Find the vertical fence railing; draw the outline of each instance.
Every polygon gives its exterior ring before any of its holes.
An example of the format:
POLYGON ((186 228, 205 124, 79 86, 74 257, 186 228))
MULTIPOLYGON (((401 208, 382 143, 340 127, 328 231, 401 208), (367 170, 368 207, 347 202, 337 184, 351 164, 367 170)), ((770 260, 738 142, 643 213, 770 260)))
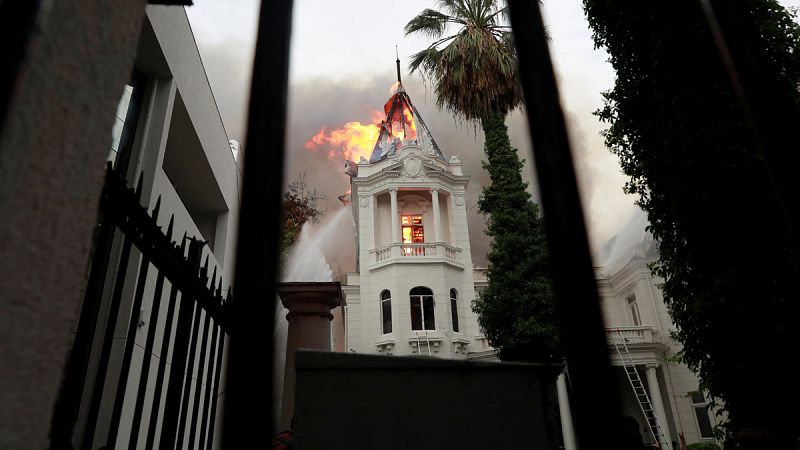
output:
POLYGON ((523 89, 545 224, 558 311, 561 318, 560 328, 562 345, 569 370, 572 392, 570 400, 576 435, 579 448, 623 448, 622 417, 609 357, 596 283, 568 136, 560 101, 539 2, 518 0, 508 0, 509 10, 520 67, 521 84, 523 89))
POLYGON ((247 448, 264 441, 264 435, 274 437, 273 426, 273 330, 277 296, 276 285, 279 269, 280 216, 283 182, 283 171, 289 67, 289 45, 292 21, 292 0, 261 0, 259 22, 251 86, 241 202, 236 259, 235 284, 237 288, 237 300, 232 312, 232 326, 237 332, 231 337, 228 363, 223 448, 247 448))
POLYGON ((202 268, 200 264, 205 242, 184 236, 180 244, 173 243, 174 216, 170 218, 165 234, 157 224, 161 201, 160 197, 151 215, 140 205, 141 181, 133 191, 109 167, 101 199, 100 210, 103 220, 98 236, 82 313, 53 423, 52 448, 73 448, 74 442, 81 442, 80 448, 136 448, 142 439, 146 448, 185 448, 210 448, 213 439, 225 336, 229 334, 228 309, 231 305, 230 290, 226 300, 222 295, 222 281, 215 271, 210 278, 208 255, 202 268), (138 368, 132 363, 139 329, 146 326, 142 364, 138 368), (110 299, 103 301, 103 292, 108 291, 107 280, 112 260, 117 262, 110 299), (114 230, 121 231, 122 245, 118 255, 111 259, 114 230), (86 389, 93 353, 98 361, 90 394, 86 389), (129 264, 136 263, 134 248, 140 255, 135 279, 129 280, 129 264), (139 316, 148 296, 152 300, 148 321, 139 316), (115 332, 124 328, 124 346, 115 350, 115 332), (123 416, 131 431, 129 436, 120 437, 123 416), (133 297, 125 299, 128 281, 134 281, 133 297), (154 354, 159 329, 162 333, 158 358, 154 354), (151 362, 155 357, 158 361, 155 376, 151 377, 151 362), (77 429, 79 415, 86 417, 83 429, 77 429), (108 422, 101 420, 101 411, 109 410, 108 422), (163 304, 166 283, 169 283, 167 305, 163 304), (106 325, 101 331, 98 327, 104 313, 106 325), (156 274, 152 287, 148 282, 150 273, 156 274), (149 420, 144 420, 145 411, 149 411, 149 420))

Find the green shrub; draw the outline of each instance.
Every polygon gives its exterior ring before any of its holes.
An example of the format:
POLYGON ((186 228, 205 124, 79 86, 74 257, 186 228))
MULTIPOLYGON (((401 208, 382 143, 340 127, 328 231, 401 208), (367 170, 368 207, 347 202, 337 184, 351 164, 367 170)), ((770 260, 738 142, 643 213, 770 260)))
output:
POLYGON ((721 450, 719 446, 717 444, 713 443, 695 443, 687 446, 687 450, 721 450))

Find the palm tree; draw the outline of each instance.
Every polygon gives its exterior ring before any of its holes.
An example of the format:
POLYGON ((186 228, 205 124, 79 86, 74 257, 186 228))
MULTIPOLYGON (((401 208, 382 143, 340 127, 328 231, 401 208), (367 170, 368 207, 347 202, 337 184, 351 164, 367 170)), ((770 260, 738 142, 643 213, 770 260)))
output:
POLYGON ((505 360, 548 362, 561 362, 561 357, 542 221, 521 177, 523 164, 509 140, 505 117, 512 110, 521 106, 522 98, 518 81, 516 56, 510 29, 503 21, 506 9, 495 0, 438 0, 439 11, 427 8, 405 26, 406 35, 421 34, 434 40, 427 48, 412 56, 410 66, 411 72, 417 72, 432 83, 438 104, 466 121, 479 122, 485 134, 484 150, 487 156, 491 185, 484 187, 479 203, 480 210, 487 216, 487 234, 492 238, 487 275, 489 284, 473 305, 483 331, 505 360), (446 35, 453 28, 456 33, 446 35))
POLYGON ((505 8, 498 7, 496 0, 439 0, 439 6, 444 12, 426 9, 407 24, 404 30, 406 35, 421 34, 436 40, 426 48, 412 56, 410 66, 411 73, 418 71, 433 81, 438 106, 446 108, 457 115, 468 120, 493 121, 498 117, 504 118, 507 113, 521 105, 522 99, 517 78, 516 58, 509 27, 500 21, 505 15, 505 8), (443 36, 452 24, 460 27, 455 34, 443 36))

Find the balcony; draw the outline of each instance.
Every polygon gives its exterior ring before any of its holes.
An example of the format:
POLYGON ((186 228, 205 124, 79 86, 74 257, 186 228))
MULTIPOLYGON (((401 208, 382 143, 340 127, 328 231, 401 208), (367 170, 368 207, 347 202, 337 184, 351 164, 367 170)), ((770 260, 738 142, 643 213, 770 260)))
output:
POLYGON ((394 243, 381 248, 370 250, 375 255, 374 266, 381 266, 390 262, 408 263, 433 262, 443 262, 460 267, 464 267, 458 262, 461 249, 441 242, 435 243, 416 243, 412 244, 404 243, 394 243))
POLYGON ((659 337, 652 326, 645 325, 643 326, 636 326, 620 327, 606 328, 606 332, 607 338, 610 344, 621 339, 628 345, 637 344, 648 344, 659 343, 660 341, 659 337))
MULTIPOLYGON (((614 344, 624 342, 630 355, 630 359, 637 365, 656 364, 663 362, 664 358, 669 350, 668 346, 662 342, 660 334, 651 326, 646 325, 642 326, 634 326, 606 328, 606 335, 610 351, 610 357, 612 365, 617 366, 623 365, 614 344)), ((624 353, 624 348, 620 344, 619 351, 624 353)))

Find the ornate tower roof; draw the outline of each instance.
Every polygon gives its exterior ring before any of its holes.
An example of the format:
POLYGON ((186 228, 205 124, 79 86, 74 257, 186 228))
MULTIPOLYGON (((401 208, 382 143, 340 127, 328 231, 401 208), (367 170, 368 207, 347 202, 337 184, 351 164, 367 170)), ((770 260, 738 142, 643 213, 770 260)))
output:
POLYGON ((402 85, 400 74, 399 57, 396 61, 397 69, 397 90, 384 105, 384 111, 387 117, 379 124, 380 132, 369 161, 373 163, 395 154, 401 151, 403 144, 411 142, 427 150, 432 150, 438 158, 444 161, 444 156, 425 123, 402 85))

